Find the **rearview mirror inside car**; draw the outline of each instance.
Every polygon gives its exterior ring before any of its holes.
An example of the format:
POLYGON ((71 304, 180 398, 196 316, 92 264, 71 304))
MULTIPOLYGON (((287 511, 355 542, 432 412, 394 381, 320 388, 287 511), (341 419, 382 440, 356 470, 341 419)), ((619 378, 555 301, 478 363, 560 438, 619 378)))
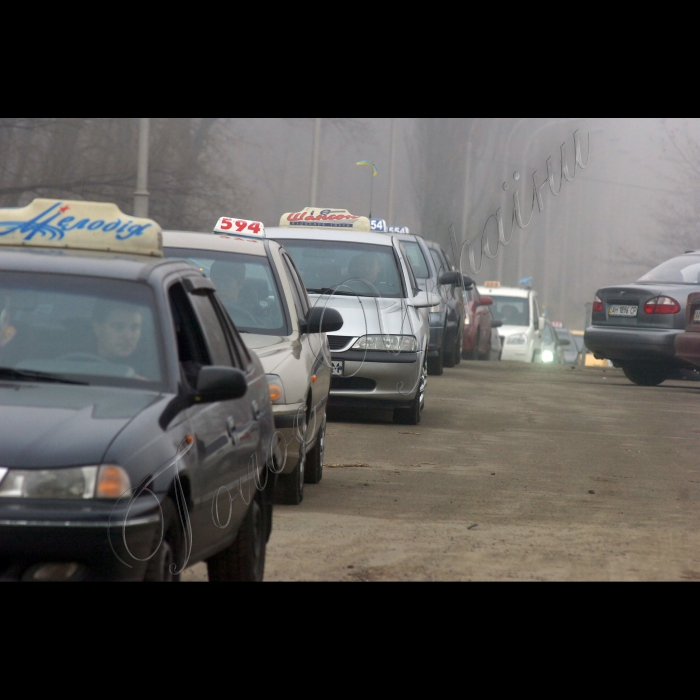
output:
POLYGON ((498 328, 502 326, 502 321, 493 319, 491 323, 492 328, 498 328))
POLYGON ((559 339, 557 344, 561 346, 567 346, 571 344, 571 341, 567 339, 559 339))
POLYGON ((230 400, 240 398, 245 395, 247 388, 245 374, 240 370, 232 367, 222 366, 203 366, 199 371, 194 399, 194 403, 205 403, 230 400))
POLYGON ((344 321, 342 316, 339 311, 331 307, 325 306, 318 306, 310 309, 305 320, 299 322, 301 333, 325 333, 338 331, 342 328, 344 321))
POLYGON ((447 272, 443 272, 439 277, 438 281, 440 285, 459 285, 461 281, 461 276, 459 272, 449 271, 447 272))

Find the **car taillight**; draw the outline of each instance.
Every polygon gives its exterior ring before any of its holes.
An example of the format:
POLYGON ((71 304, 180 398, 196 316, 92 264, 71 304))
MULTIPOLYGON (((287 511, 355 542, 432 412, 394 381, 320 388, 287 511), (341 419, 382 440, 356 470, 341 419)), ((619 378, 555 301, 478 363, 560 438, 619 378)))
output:
POLYGON ((680 312, 681 308, 679 303, 675 299, 665 296, 657 296, 647 301, 644 305, 644 311, 648 314, 674 314, 680 312))
POLYGON ((594 312, 602 312, 603 310, 603 303, 601 299, 596 295, 593 303, 592 310, 594 312))

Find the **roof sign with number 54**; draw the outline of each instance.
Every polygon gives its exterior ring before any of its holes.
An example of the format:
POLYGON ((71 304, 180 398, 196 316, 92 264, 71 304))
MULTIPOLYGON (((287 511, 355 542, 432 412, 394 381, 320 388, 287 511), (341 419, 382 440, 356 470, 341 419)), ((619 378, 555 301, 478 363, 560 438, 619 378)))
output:
POLYGON ((221 217, 218 221, 213 232, 216 233, 234 236, 244 238, 252 238, 254 239, 265 238, 265 231, 263 223, 259 221, 246 220, 229 217, 221 217))

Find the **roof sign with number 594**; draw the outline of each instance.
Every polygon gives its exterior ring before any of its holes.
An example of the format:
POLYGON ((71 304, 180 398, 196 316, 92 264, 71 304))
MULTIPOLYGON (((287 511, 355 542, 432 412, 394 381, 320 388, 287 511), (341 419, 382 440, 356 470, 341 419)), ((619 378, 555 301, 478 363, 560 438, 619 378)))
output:
POLYGON ((265 230, 262 222, 249 220, 237 219, 230 217, 221 217, 218 221, 214 229, 214 233, 250 238, 265 238, 265 230))

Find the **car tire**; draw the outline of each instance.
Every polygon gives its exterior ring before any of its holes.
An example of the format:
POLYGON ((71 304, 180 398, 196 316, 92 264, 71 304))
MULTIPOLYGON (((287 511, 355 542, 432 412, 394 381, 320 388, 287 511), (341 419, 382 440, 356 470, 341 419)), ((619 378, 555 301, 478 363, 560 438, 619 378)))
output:
MULTIPOLYGON (((446 349, 443 349, 443 363, 444 367, 453 368, 456 364, 456 355, 455 357, 456 344, 451 342, 446 349)), ((447 334, 446 329, 443 333, 443 338, 447 339, 447 334)))
POLYGON ((324 446, 325 442, 326 420, 325 415, 323 421, 316 438, 316 443, 313 449, 307 455, 304 477, 305 484, 316 484, 320 482, 322 478, 323 472, 324 446))
POLYGON ((438 376, 443 374, 444 363, 443 360, 443 350, 442 346, 440 346, 438 357, 428 357, 428 374, 438 376))
POLYGON ((532 356, 531 363, 535 363, 539 362, 540 352, 539 350, 534 350, 532 356))
POLYGON ((622 367, 624 373, 627 378, 634 383, 641 386, 656 386, 667 380, 673 371, 668 367, 663 365, 657 365, 649 363, 625 363, 622 367))
POLYGON ((291 473, 285 474, 279 474, 274 494, 274 503, 278 505, 297 505, 301 503, 303 499, 303 489, 305 481, 305 472, 307 456, 306 447, 306 436, 308 429, 308 420, 305 412, 302 423, 297 429, 296 439, 299 443, 299 455, 297 465, 291 473))
POLYGON ((162 505, 163 528, 161 540, 156 550, 149 560, 147 566, 143 582, 178 582, 180 578, 184 548, 184 531, 175 505, 171 498, 167 498, 162 505))
POLYGON ((263 581, 266 549, 265 525, 262 505, 258 494, 256 494, 249 506, 236 538, 233 543, 223 550, 207 560, 208 577, 210 582, 254 582, 263 581))
POLYGON ((425 404, 425 392, 427 384, 428 366, 426 361, 423 367, 422 375, 416 395, 409 408, 395 408, 393 412, 393 422, 399 424, 416 425, 420 423, 421 413, 425 404))
POLYGON ((477 333, 475 340, 474 345, 472 349, 466 353, 466 359, 471 360, 478 360, 478 348, 480 340, 480 329, 477 333))

